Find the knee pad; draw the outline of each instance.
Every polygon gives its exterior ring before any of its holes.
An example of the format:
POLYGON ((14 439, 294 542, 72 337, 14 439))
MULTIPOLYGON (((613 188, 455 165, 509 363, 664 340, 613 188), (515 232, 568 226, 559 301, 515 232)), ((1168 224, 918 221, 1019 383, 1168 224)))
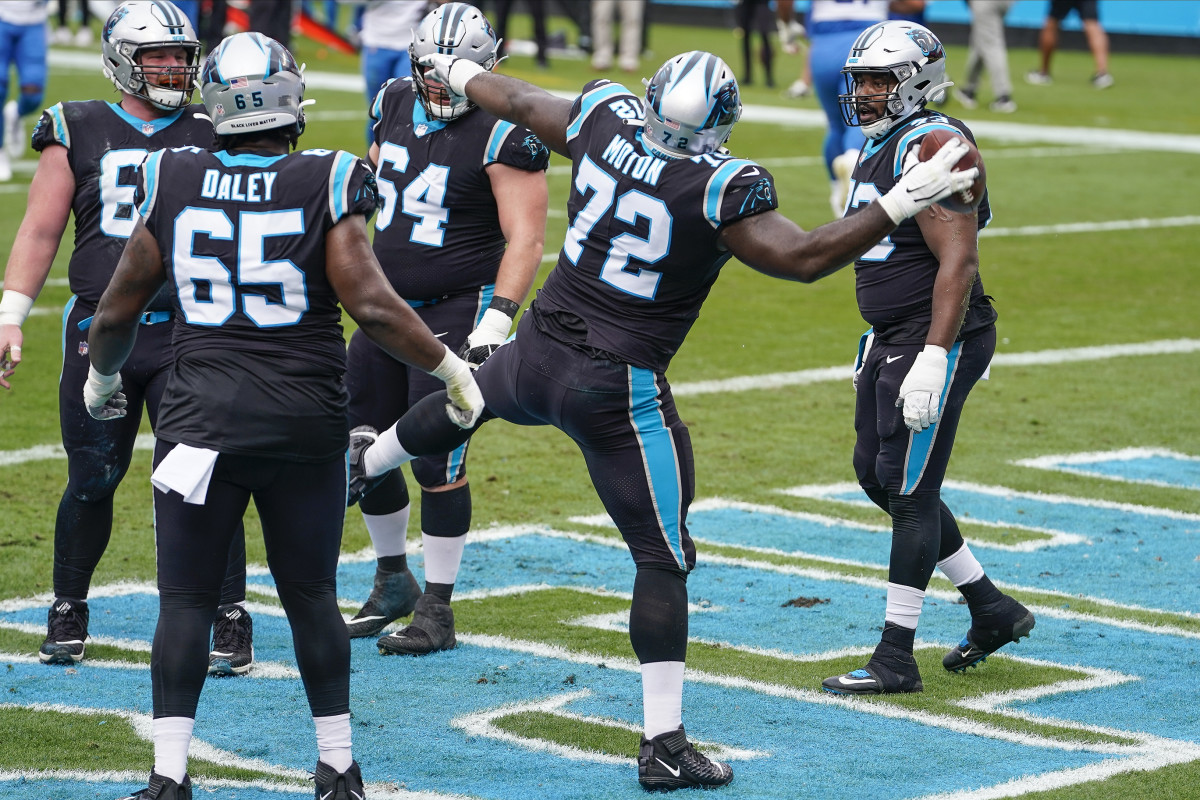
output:
POLYGON ((35 91, 26 93, 23 86, 17 101, 18 114, 23 117, 41 109, 44 98, 44 87, 38 87, 35 91))
POLYGON ((466 535, 470 529, 472 506, 469 485, 465 484, 457 488, 438 492, 422 491, 422 532, 430 536, 451 538, 466 535))
POLYGON ((396 468, 381 483, 361 500, 359 504, 360 508, 364 514, 375 516, 385 516, 396 512, 407 506, 411 502, 405 479, 400 470, 396 468))

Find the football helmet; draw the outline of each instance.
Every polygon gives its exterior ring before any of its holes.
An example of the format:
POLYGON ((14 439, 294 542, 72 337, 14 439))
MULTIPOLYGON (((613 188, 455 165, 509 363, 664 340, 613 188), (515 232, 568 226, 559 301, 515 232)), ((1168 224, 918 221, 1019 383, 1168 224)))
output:
POLYGON ((930 99, 954 84, 946 79, 946 55, 940 40, 928 29, 918 24, 901 20, 891 20, 876 24, 862 32, 852 46, 842 71, 845 78, 846 92, 838 97, 845 123, 850 126, 861 126, 865 135, 873 139, 882 137, 898 122, 923 109, 930 99), (886 94, 856 95, 856 76, 865 73, 889 73, 898 85, 886 94), (885 103, 885 113, 878 119, 863 124, 858 115, 859 103, 885 103))
POLYGON ((302 71, 289 51, 277 41, 257 32, 234 34, 226 38, 208 56, 199 77, 202 100, 218 136, 239 134, 291 127, 297 136, 304 130, 303 96, 305 87, 302 71))
POLYGON ((143 98, 162 110, 173 110, 182 108, 190 103, 199 66, 200 43, 187 17, 171 2, 158 0, 154 2, 127 2, 118 6, 107 19, 102 32, 102 55, 103 71, 118 90, 143 98), (142 67, 141 58, 143 51, 165 47, 183 47, 187 56, 187 66, 166 68, 142 67), (171 86, 160 84, 161 77, 171 75, 171 86))
POLYGON ((467 59, 490 71, 496 65, 499 42, 491 25, 479 9, 467 3, 452 2, 436 8, 424 17, 413 34, 413 40, 409 47, 410 60, 414 66, 412 73, 413 86, 420 102, 430 119, 448 121, 461 117, 474 108, 475 104, 436 82, 431 85, 424 70, 418 66, 419 59, 430 54, 445 54, 467 59))
POLYGON ((644 82, 646 87, 643 144, 657 155, 672 158, 686 158, 715 151, 727 141, 742 112, 738 84, 730 67, 719 57, 703 51, 691 51, 671 58, 663 64, 649 81, 644 82))

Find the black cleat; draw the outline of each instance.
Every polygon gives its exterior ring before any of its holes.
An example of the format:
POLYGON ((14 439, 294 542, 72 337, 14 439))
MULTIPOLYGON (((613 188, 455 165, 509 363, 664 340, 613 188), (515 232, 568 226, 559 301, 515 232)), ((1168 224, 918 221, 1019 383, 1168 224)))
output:
POLYGON ((864 668, 857 669, 845 674, 828 678, 821 683, 825 691, 836 694, 887 694, 923 692, 923 684, 913 655, 892 645, 881 642, 864 668))
POLYGON ((39 658, 41 662, 50 665, 64 665, 69 666, 77 663, 83 659, 85 647, 84 642, 88 636, 89 609, 86 601, 57 598, 48 611, 48 633, 39 650, 39 658))
POLYGON ((379 435, 377 429, 368 425, 361 425, 352 429, 349 434, 349 443, 347 456, 349 472, 347 494, 347 507, 355 505, 368 493, 381 483, 388 473, 370 478, 366 477, 364 455, 366 450, 375 443, 379 435))
POLYGON ((148 786, 118 800, 192 800, 192 785, 189 776, 185 775, 182 783, 177 783, 173 780, 160 775, 152 771, 148 786))
POLYGON ((219 606, 213 629, 213 646, 209 655, 210 663, 208 673, 213 676, 228 676, 243 675, 249 671, 254 661, 252 638, 253 625, 250 613, 238 604, 219 606))
POLYGON ((943 658, 943 666, 947 671, 962 672, 985 661, 986 657, 1005 645, 1028 636, 1035 625, 1035 616, 1015 599, 1005 595, 994 611, 986 612, 972 617, 972 625, 960 643, 949 651, 943 658))
POLYGON ((316 800, 364 800, 365 792, 359 766, 355 760, 344 773, 339 773, 322 761, 318 761, 314 778, 316 800))
POLYGON ((450 605, 432 595, 424 594, 417 600, 413 618, 410 624, 399 631, 380 638, 377 642, 380 654, 385 655, 397 654, 419 656, 454 648, 457 644, 454 629, 454 616, 450 605))
POLYGON ((642 736, 638 760, 638 780, 643 789, 650 791, 668 791, 683 788, 715 788, 728 784, 733 778, 732 768, 727 764, 711 760, 696 750, 692 743, 688 741, 682 725, 677 730, 661 734, 651 739, 642 736))
POLYGON ((375 635, 392 622, 413 613, 422 594, 421 588, 415 577, 407 568, 400 572, 391 573, 382 571, 377 567, 372 591, 364 605, 346 625, 351 639, 375 635))

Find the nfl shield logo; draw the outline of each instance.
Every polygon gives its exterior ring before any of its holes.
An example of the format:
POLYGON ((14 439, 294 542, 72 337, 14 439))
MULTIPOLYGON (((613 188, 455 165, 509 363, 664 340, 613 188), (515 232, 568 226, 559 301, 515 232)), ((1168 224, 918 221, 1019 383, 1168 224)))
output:
POLYGON ((415 133, 418 137, 422 137, 426 133, 427 127, 425 123, 419 123, 415 128, 415 133))
POLYGON ((223 116, 225 112, 224 113, 223 104, 217 103, 214 107, 214 113, 218 116, 223 116))
POLYGON ((142 123, 142 131, 146 136, 152 135, 155 131, 155 126, 151 123, 142 123))
POLYGON ((89 350, 88 341, 80 341, 78 347, 78 352, 80 356, 84 356, 88 354, 89 350))

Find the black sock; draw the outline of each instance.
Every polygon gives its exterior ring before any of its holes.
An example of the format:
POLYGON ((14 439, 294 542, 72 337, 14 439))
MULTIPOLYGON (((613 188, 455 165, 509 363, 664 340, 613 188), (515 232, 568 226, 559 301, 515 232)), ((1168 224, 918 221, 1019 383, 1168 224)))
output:
POLYGON ((978 580, 958 587, 968 604, 973 616, 987 611, 989 607, 1002 599, 1003 595, 986 575, 978 580))
POLYGON ((380 571, 386 573, 398 573, 407 570, 407 557, 405 553, 400 555, 381 557, 377 558, 377 566, 380 571))
POLYGON ((431 582, 427 581, 425 587, 424 593, 440 599, 448 605, 451 601, 454 586, 453 582, 449 584, 431 582))
POLYGON ((885 643, 901 649, 908 653, 912 653, 914 648, 915 633, 915 629, 909 629, 891 622, 886 622, 882 634, 881 641, 885 643))

